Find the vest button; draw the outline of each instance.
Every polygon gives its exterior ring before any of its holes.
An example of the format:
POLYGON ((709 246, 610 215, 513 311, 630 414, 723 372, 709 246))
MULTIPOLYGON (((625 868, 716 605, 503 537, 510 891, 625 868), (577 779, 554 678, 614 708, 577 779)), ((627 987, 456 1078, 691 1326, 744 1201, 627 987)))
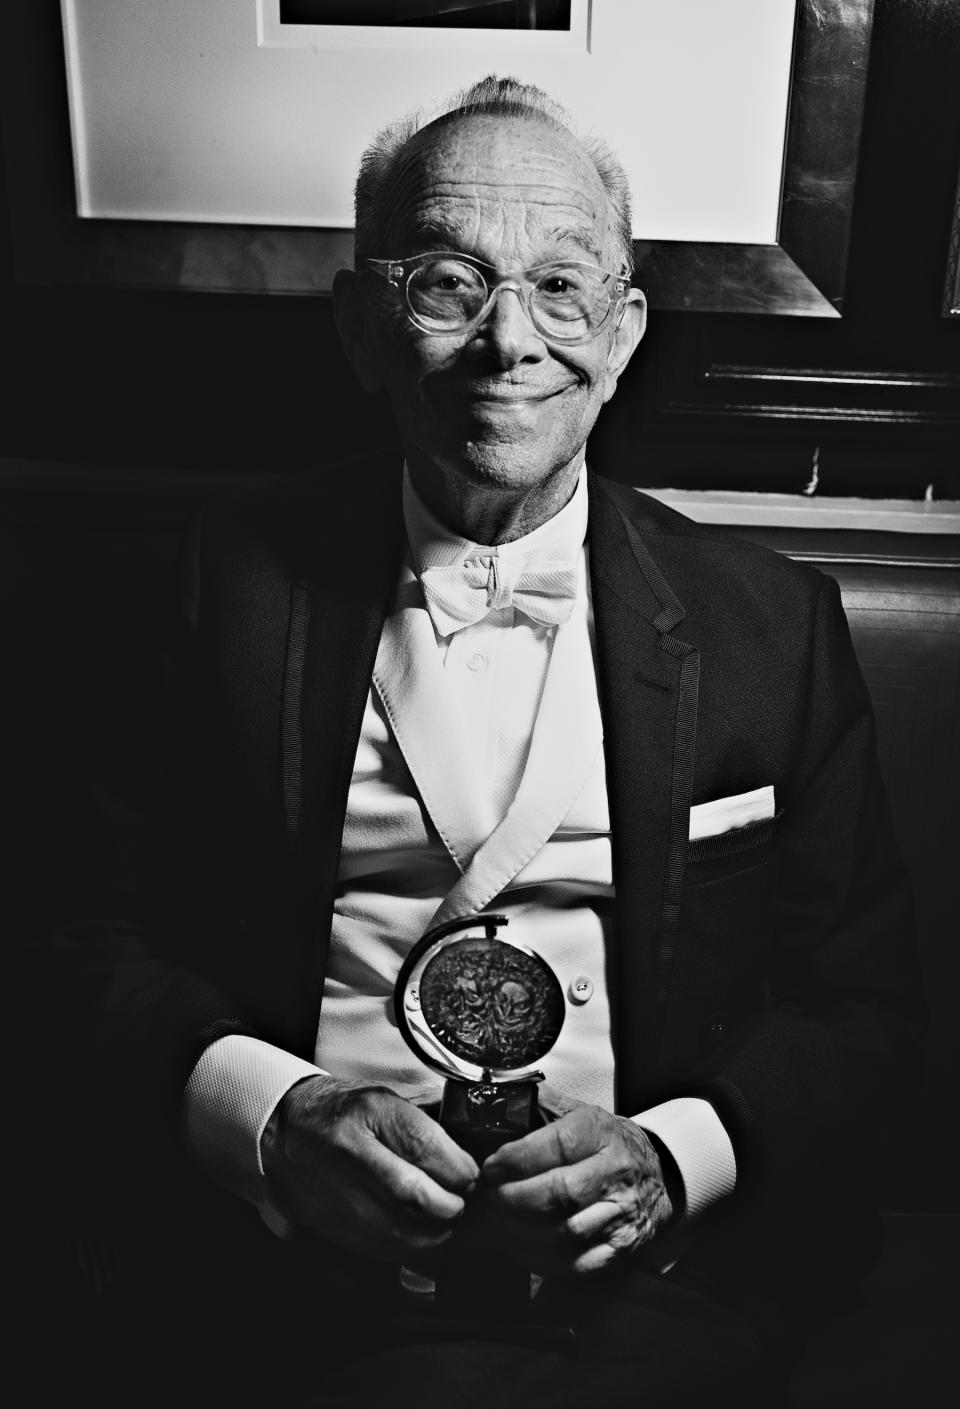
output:
POLYGON ((587 976, 580 974, 571 981, 568 990, 568 996, 574 1004, 581 1005, 587 1003, 593 995, 594 989, 594 984, 587 976))

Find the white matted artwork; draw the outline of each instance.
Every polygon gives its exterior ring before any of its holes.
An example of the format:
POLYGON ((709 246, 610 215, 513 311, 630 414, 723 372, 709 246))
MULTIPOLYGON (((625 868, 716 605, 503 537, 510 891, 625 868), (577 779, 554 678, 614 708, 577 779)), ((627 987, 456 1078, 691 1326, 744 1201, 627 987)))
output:
POLYGON ((605 137, 623 160, 635 194, 634 234, 637 239, 769 244, 777 237, 796 0, 570 0, 570 29, 552 31, 281 23, 280 0, 163 0, 163 5, 119 0, 62 0, 79 215, 83 217, 346 229, 352 226, 352 183, 362 149, 380 127, 415 107, 428 110, 487 73, 511 74, 543 87, 569 109, 579 129, 605 137))

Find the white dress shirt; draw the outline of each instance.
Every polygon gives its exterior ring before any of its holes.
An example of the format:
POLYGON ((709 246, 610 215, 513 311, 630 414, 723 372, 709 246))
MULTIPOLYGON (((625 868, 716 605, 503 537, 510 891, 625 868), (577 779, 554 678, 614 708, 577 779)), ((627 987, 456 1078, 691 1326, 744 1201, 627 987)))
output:
MULTIPOLYGON (((616 1082, 606 971, 613 892, 609 821, 594 656, 586 538, 588 504, 584 473, 573 496, 555 517, 521 539, 490 548, 449 533, 427 510, 404 475, 404 512, 409 552, 374 670, 349 792, 333 926, 314 1065, 256 1040, 238 1036, 223 1037, 204 1052, 186 1087, 187 1134, 201 1158, 222 1183, 253 1202, 274 1223, 265 1192, 258 1140, 274 1107, 296 1080, 321 1073, 388 1086, 411 1099, 431 1099, 440 1082, 403 1043, 392 1014, 392 994, 399 968, 413 943, 463 895, 509 916, 511 937, 537 950, 557 973, 569 1001, 560 1037, 540 1065, 551 1085, 577 1098, 614 1110, 616 1082), (542 626, 511 605, 496 608, 480 621, 443 636, 431 624, 416 579, 429 568, 497 558, 506 574, 525 560, 566 559, 577 563, 577 593, 570 619, 561 626, 542 626), (519 853, 503 873, 485 866, 497 846, 487 834, 506 835, 525 796, 561 798, 557 817, 530 853, 519 853), (417 701, 409 687, 411 665, 428 688, 417 701), (458 780, 444 765, 443 748, 451 749, 451 768, 470 767, 458 780), (402 648, 391 656, 391 632, 402 648)), ((691 1217, 732 1190, 737 1175, 732 1145, 708 1101, 682 1097, 634 1116, 638 1125, 659 1137, 674 1156, 684 1184, 686 1215, 691 1217)))

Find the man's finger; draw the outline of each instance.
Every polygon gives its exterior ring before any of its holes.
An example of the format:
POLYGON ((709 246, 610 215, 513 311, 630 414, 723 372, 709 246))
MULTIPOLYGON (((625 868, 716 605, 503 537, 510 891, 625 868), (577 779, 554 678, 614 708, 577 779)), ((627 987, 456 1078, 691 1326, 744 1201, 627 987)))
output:
POLYGON ((577 1257, 571 1265, 571 1270, 576 1273, 585 1275, 599 1272, 614 1262, 618 1255, 616 1250, 607 1243, 601 1242, 588 1249, 577 1257))
POLYGON ((492 1205, 523 1217, 567 1218, 613 1193, 618 1187, 623 1188, 626 1182, 619 1170, 611 1168, 609 1156, 604 1152, 599 1152, 576 1164, 555 1166, 533 1176, 512 1181, 491 1189, 489 1197, 492 1205))
POLYGON ((549 1082, 544 1082, 538 1088, 538 1108, 553 1119, 558 1119, 587 1104, 589 1104, 571 1096, 562 1089, 549 1082))
POLYGON ((612 1230, 624 1222, 628 1214, 622 1204, 612 1200, 600 1200, 571 1215, 566 1222, 566 1230, 569 1236, 579 1243, 592 1243, 603 1237, 608 1237, 612 1230))
POLYGON ((425 1170, 418 1168, 383 1144, 371 1133, 361 1155, 368 1188, 389 1211, 391 1206, 408 1218, 432 1220, 447 1223, 459 1217, 464 1208, 464 1198, 441 1185, 425 1170))
POLYGON ((484 1162, 483 1172, 486 1182, 494 1186, 513 1181, 527 1179, 564 1165, 576 1164, 604 1147, 605 1138, 602 1126, 594 1117, 592 1108, 583 1107, 557 1121, 503 1146, 484 1162))
POLYGON ((405 1161, 428 1174, 445 1189, 465 1197, 472 1192, 479 1176, 479 1169, 473 1158, 457 1144, 435 1120, 410 1103, 398 1100, 379 1110, 373 1128, 383 1145, 405 1161))

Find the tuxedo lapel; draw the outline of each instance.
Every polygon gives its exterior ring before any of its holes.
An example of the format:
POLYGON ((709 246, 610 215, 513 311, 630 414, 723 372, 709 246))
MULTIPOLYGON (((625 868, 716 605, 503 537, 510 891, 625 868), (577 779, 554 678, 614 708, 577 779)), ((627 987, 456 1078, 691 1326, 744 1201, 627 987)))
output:
POLYGON ((685 612, 660 572, 637 529, 601 482, 591 477, 590 562, 611 823, 616 920, 611 990, 615 998, 614 1031, 618 1069, 618 1109, 638 1110, 655 1083, 657 1058, 672 968, 684 868, 695 749, 699 656, 675 634, 685 612))
POLYGON ((398 608, 385 623, 372 679, 420 796, 443 842, 461 872, 467 868, 478 846, 487 838, 497 822, 487 783, 479 775, 478 751, 449 695, 447 679, 429 614, 423 604, 422 592, 411 569, 407 568, 401 586, 398 608))
POLYGON ((312 1057, 326 964, 349 785, 381 629, 395 591, 401 563, 403 537, 400 498, 400 466, 386 483, 374 481, 353 515, 344 512, 325 531, 306 535, 306 546, 290 587, 290 608, 282 699, 282 761, 285 820, 299 880, 304 936, 299 994, 299 1047, 312 1057))
POLYGON ((429 927, 484 909, 547 842, 582 791, 602 743, 602 726, 592 681, 581 667, 588 647, 585 620, 574 620, 558 629, 526 767, 515 798, 504 817, 474 854, 469 866, 433 916, 429 927))

